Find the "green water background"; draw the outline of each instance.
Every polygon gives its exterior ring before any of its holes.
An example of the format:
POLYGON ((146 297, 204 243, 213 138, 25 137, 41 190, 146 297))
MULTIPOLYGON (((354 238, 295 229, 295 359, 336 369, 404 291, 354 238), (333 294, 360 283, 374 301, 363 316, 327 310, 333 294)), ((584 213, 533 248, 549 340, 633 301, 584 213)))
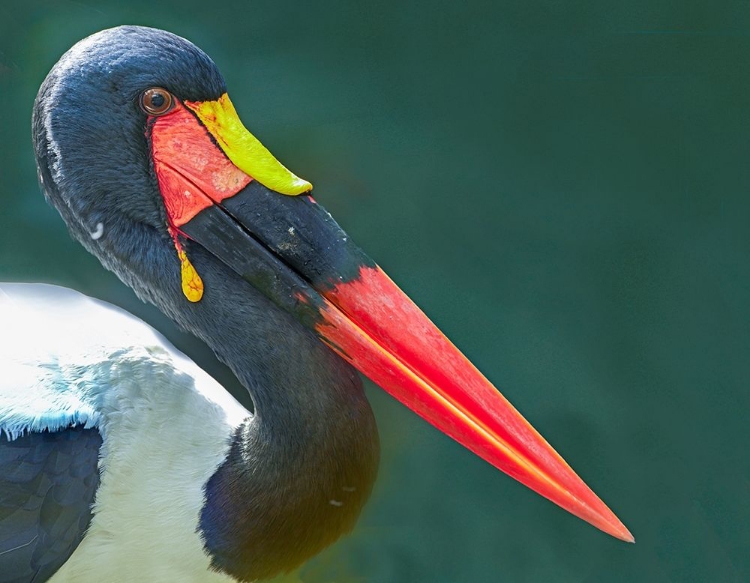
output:
POLYGON ((462 449, 373 387, 369 391, 382 433, 383 457, 379 483, 355 532, 306 566, 298 576, 305 582, 445 583, 513 581, 750 581, 750 459, 747 453, 750 365, 750 199, 750 2, 585 1, 507 2, 346 2, 114 0, 1 1, 0 10, 0 279, 62 283, 122 306, 148 320, 229 387, 238 386, 198 341, 179 333, 159 312, 144 304, 73 241, 38 191, 30 142, 30 112, 36 89, 53 63, 75 41, 102 28, 128 22, 165 28, 191 39, 208 52, 224 72, 234 102, 249 128, 295 172, 315 183, 317 199, 504 392, 629 526, 639 542, 634 546, 615 541, 546 502, 462 449))

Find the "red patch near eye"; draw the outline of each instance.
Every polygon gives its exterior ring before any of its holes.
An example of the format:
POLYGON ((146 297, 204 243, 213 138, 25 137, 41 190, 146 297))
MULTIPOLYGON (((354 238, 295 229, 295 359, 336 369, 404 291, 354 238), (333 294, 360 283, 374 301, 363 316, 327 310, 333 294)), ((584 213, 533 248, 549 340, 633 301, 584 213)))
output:
POLYGON ((169 114, 159 117, 152 117, 151 143, 154 166, 171 227, 179 228, 204 209, 236 194, 253 179, 237 168, 213 142, 204 126, 179 101, 169 114))

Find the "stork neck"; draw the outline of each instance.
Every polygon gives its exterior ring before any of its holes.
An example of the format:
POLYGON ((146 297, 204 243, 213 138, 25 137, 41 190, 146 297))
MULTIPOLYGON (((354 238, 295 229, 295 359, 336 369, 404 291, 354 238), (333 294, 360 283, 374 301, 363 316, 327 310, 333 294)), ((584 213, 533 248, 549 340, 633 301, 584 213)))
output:
POLYGON ((375 422, 358 374, 307 330, 246 283, 224 272, 217 279, 209 269, 204 276, 207 292, 201 302, 182 314, 191 318, 185 325, 201 336, 232 369, 251 394, 257 413, 236 430, 228 457, 206 486, 206 501, 201 518, 201 529, 215 567, 243 580, 270 577, 281 571, 293 569, 352 529, 369 495, 378 469, 379 447, 375 422))

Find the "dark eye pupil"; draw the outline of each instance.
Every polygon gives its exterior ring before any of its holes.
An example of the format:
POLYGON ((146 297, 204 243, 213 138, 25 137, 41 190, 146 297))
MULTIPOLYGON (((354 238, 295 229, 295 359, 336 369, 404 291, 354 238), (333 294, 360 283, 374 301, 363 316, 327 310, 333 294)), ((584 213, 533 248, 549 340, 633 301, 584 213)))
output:
POLYGON ((140 107, 146 114, 154 116, 159 116, 169 112, 173 103, 173 96, 166 90, 161 88, 155 87, 142 92, 140 100, 140 107))

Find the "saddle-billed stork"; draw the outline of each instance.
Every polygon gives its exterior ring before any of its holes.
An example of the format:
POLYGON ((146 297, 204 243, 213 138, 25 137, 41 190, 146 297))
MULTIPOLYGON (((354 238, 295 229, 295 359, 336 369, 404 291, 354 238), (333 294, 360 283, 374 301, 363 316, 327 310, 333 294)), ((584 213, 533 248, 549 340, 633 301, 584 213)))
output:
POLYGON ((174 582, 253 581, 293 569, 351 529, 371 491, 379 460, 378 432, 356 368, 419 415, 493 465, 584 520, 622 540, 633 541, 629 531, 544 440, 310 196, 311 185, 280 164, 240 122, 216 65, 200 49, 178 36, 148 27, 124 26, 96 33, 75 45, 57 63, 42 84, 33 109, 33 139, 42 190, 77 240, 144 300, 153 303, 177 323, 206 342, 249 391, 256 410, 247 412, 217 383, 142 322, 117 309, 68 290, 42 285, 6 284, 0 290, 0 434, 0 581, 133 581, 174 582))

